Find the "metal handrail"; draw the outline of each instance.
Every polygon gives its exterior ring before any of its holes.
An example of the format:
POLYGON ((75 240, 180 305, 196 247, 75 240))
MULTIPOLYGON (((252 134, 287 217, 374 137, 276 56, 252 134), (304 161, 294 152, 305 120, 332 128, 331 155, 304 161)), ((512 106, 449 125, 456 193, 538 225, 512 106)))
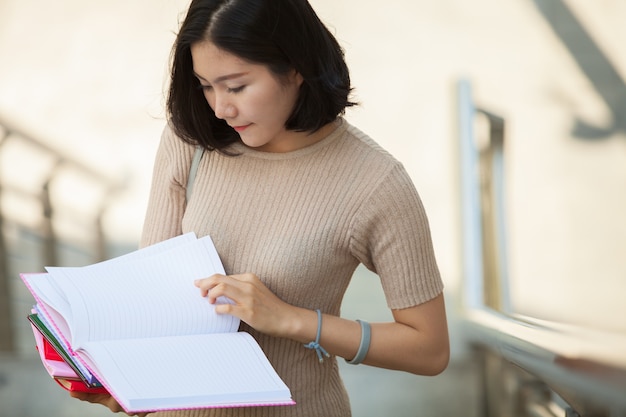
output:
MULTIPOLYGON (((107 258, 106 252, 105 235, 102 229, 102 219, 105 214, 107 205, 106 201, 115 193, 120 191, 123 187, 122 182, 95 170, 79 161, 64 154, 24 131, 18 128, 0 117, 0 125, 5 133, 0 138, 0 153, 8 141, 19 140, 25 142, 53 158, 54 162, 43 181, 38 192, 34 193, 20 189, 19 183, 4 187, 0 180, 0 198, 7 190, 19 196, 33 199, 39 202, 43 220, 40 231, 44 243, 42 256, 46 265, 57 265, 57 258, 58 238, 55 233, 54 226, 54 217, 55 209, 51 198, 50 185, 58 174, 61 167, 70 167, 81 175, 89 178, 102 187, 104 196, 102 206, 96 210, 94 224, 96 228, 94 231, 95 241, 94 249, 96 262, 107 258)), ((0 351, 11 352, 15 350, 15 343, 12 329, 11 298, 9 280, 10 271, 7 244, 4 234, 4 227, 6 220, 4 214, 0 208, 0 351)))
MULTIPOLYGON (((0 340, 0 351, 13 351, 15 348, 15 343, 11 326, 11 317, 12 315, 10 305, 10 288, 8 280, 9 270, 7 251, 7 247, 4 235, 4 220, 0 209, 0 334, 3 336, 0 340)), ((8 135, 7 131, 0 140, 0 147, 8 135)), ((2 184, 0 181, 0 197, 2 194, 2 184)))
POLYGON ((505 123, 503 118, 485 110, 477 108, 473 101, 470 82, 462 79, 457 85, 463 234, 464 322, 464 334, 471 344, 487 348, 545 383, 570 403, 581 401, 588 406, 600 406, 626 412, 626 398, 623 389, 626 384, 626 335, 604 332, 516 315, 510 305, 507 267, 504 168, 504 141, 505 123), (475 123, 477 117, 485 117, 489 124, 489 139, 481 149, 476 138, 475 123))
POLYGON ((462 257, 464 276, 464 302, 469 308, 484 306, 483 266, 481 261, 483 257, 482 236, 480 201, 480 192, 478 168, 478 153, 475 144, 474 120, 476 111, 472 98, 471 86, 469 82, 462 80, 457 84, 458 126, 460 157, 461 206, 462 228, 462 257))
POLYGON ((504 165, 503 160, 505 123, 503 118, 493 113, 475 106, 472 97, 471 85, 466 79, 458 82, 457 91, 461 179, 463 244, 463 266, 466 284, 466 296, 465 301, 469 307, 488 307, 498 311, 510 311, 510 306, 507 282, 506 227, 504 200, 504 165), (489 125, 488 140, 483 148, 479 148, 474 125, 478 115, 484 116, 489 125))
POLYGON ((48 154, 55 156, 58 165, 66 165, 76 169, 82 173, 91 177, 98 182, 111 186, 118 186, 120 181, 102 172, 100 172, 74 158, 69 157, 53 147, 49 145, 44 141, 36 138, 36 136, 31 134, 0 117, 0 124, 5 130, 5 135, 4 140, 14 136, 34 146, 38 149, 48 154))
POLYGON ((489 125, 488 140, 479 153, 479 167, 481 174, 481 213, 483 236, 483 257, 485 288, 484 287, 485 305, 499 311, 511 312, 508 286, 507 236, 506 229, 504 151, 505 120, 501 117, 482 108, 477 108, 477 114, 485 117, 489 125))

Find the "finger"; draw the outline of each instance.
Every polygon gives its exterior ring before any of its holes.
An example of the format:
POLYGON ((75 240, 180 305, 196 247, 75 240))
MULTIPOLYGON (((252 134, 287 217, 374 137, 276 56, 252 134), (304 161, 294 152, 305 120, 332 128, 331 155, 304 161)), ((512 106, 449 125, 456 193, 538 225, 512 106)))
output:
POLYGON ((218 314, 226 314, 235 316, 241 318, 239 313, 238 312, 238 307, 235 305, 228 303, 222 303, 220 304, 216 304, 215 307, 215 312, 218 314))
POLYGON ((231 277, 223 277, 208 291, 208 301, 212 304, 224 304, 233 303, 238 304, 242 302, 245 294, 244 287, 245 287, 242 283, 231 277))
POLYGON ((218 282, 226 276, 219 274, 215 274, 211 276, 203 279, 198 279, 194 281, 194 285, 199 288, 200 288, 202 297, 206 297, 209 292, 218 282))
POLYGON ((208 298, 209 303, 216 304, 230 302, 229 297, 236 297, 236 292, 234 292, 228 287, 231 286, 236 287, 238 284, 236 279, 231 276, 217 274, 207 278, 195 280, 194 285, 200 288, 201 296, 208 298), (223 296, 227 297, 219 299, 223 296))
POLYGON ((69 393, 72 398, 75 398, 84 401, 86 401, 87 397, 88 394, 83 392, 74 391, 70 391, 69 393))
POLYGON ((108 399, 109 395, 105 394, 94 394, 85 392, 77 391, 70 391, 70 396, 79 400, 88 402, 93 403, 101 403, 108 399))

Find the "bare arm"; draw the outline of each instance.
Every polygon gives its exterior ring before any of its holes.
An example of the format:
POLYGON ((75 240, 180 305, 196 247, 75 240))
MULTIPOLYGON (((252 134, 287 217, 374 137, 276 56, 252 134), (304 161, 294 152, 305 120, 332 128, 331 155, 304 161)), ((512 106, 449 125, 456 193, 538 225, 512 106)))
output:
MULTIPOLYGON (((449 341, 443 294, 434 299, 417 306, 400 310, 393 310, 394 323, 372 323, 370 348, 363 363, 378 367, 405 371, 421 375, 437 375, 446 368, 449 358, 449 341)), ((330 353, 349 359, 353 358, 357 351, 361 336, 361 329, 358 322, 324 314, 320 344, 330 353)), ((317 329, 317 317, 314 311, 302 310, 294 319, 294 330, 291 337, 303 343, 314 339, 317 329)))
MULTIPOLYGON (((446 368, 449 358, 449 341, 446 315, 443 294, 421 305, 399 310, 393 310, 394 323, 373 323, 370 348, 363 363, 379 367, 405 371, 421 375, 437 375, 446 368)), ((306 344, 316 338, 318 322, 316 312, 290 305, 282 301, 267 289, 255 275, 251 274, 229 276, 217 275, 196 282, 203 296, 209 294, 209 301, 214 303, 217 297, 224 295, 235 301, 235 304, 223 304, 215 307, 219 313, 233 314, 259 331, 276 336, 289 338, 306 344)), ((361 337, 361 328, 358 322, 329 315, 323 315, 320 343, 329 353, 349 359, 353 358, 357 352, 361 337)))

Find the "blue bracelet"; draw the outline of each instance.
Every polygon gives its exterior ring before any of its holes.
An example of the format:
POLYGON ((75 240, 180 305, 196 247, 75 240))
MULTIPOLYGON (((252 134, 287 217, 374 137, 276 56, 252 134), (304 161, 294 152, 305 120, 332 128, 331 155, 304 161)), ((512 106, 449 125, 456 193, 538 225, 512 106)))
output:
POLYGON ((369 323, 361 320, 357 320, 361 326, 361 338, 359 347, 356 354, 352 360, 346 360, 347 363, 355 365, 360 364, 365 358, 368 352, 371 340, 371 327, 369 323))
POLYGON ((328 353, 319 343, 321 334, 322 320, 322 316, 321 311, 317 308, 318 323, 316 339, 303 346, 309 349, 314 349, 316 352, 320 363, 324 362, 323 361, 323 356, 330 357, 328 353))

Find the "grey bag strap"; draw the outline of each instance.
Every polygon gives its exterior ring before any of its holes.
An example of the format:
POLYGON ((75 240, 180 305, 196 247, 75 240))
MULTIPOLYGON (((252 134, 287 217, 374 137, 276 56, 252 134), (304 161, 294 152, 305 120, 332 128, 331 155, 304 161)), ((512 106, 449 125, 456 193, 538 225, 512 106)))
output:
POLYGON ((192 160, 186 188, 186 201, 190 200, 195 179, 200 162, 204 152, 204 147, 197 146, 192 160))

